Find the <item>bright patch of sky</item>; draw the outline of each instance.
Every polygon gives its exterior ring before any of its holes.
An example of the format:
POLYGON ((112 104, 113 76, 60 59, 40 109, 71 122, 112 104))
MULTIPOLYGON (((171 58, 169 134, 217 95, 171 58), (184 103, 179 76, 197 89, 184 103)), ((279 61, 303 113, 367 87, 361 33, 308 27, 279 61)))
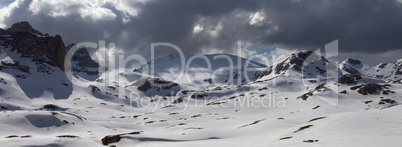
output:
POLYGON ((292 52, 291 50, 285 49, 284 49, 280 46, 274 46, 257 45, 254 45, 250 46, 246 49, 249 51, 255 52, 255 55, 258 55, 258 57, 256 56, 251 60, 262 63, 268 66, 273 64, 274 63, 282 60, 286 57, 290 55, 292 52), (265 61, 266 60, 268 61, 265 61))

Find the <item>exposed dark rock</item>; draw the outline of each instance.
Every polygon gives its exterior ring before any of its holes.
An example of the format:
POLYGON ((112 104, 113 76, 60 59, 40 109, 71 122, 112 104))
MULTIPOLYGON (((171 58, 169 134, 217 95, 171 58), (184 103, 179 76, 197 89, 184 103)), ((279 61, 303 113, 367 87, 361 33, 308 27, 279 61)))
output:
POLYGON ((260 119, 262 120, 257 120, 249 124, 248 124, 238 127, 238 129, 249 126, 254 125, 267 119, 260 119))
MULTIPOLYGON (((302 71, 304 67, 308 68, 308 64, 309 65, 316 62, 317 61, 323 61, 325 65, 326 64, 327 64, 332 67, 330 68, 336 68, 331 66, 331 64, 328 64, 329 61, 323 57, 317 54, 312 51, 299 51, 301 52, 293 53, 292 55, 276 65, 275 68, 272 66, 268 67, 268 68, 261 72, 257 72, 256 74, 256 78, 253 79, 256 80, 261 78, 272 73, 278 74, 282 74, 285 73, 288 69, 292 68, 297 71, 302 71)), ((315 68, 319 73, 324 74, 326 71, 326 69, 320 69, 319 67, 315 67, 315 68)))
POLYGON ((283 73, 281 72, 286 72, 290 66, 290 64, 286 64, 286 62, 287 60, 284 61, 278 64, 277 65, 275 68, 275 73, 278 74, 283 73))
POLYGON ((197 127, 191 127, 182 129, 183 130, 200 130, 205 128, 197 127))
POLYGON ((111 86, 107 86, 107 88, 115 90, 116 88, 117 87, 111 86))
POLYGON ((309 122, 310 122, 322 119, 327 118, 325 117, 317 117, 319 118, 315 118, 308 121, 309 122))
POLYGON ((358 90, 358 92, 364 95, 373 94, 377 93, 378 91, 376 90, 381 90, 382 88, 382 86, 378 84, 370 83, 371 84, 367 84, 362 87, 358 90))
MULTIPOLYGON (((71 59, 71 62, 76 63, 71 65, 72 67, 72 71, 77 72, 81 72, 85 73, 89 75, 98 75, 99 73, 98 69, 100 68, 99 64, 92 59, 87 49, 84 47, 85 48, 80 48, 74 52, 74 53, 71 59), (90 70, 91 69, 93 70, 90 70)), ((70 51, 75 45, 76 44, 72 44, 67 47, 67 51, 70 51)))
POLYGON ((350 63, 352 65, 358 65, 362 64, 362 62, 356 59, 349 58, 345 60, 346 63, 350 63))
POLYGON ((101 91, 97 86, 93 85, 90 85, 87 87, 91 88, 91 92, 94 93, 97 91, 99 91, 97 92, 101 91))
POLYGON ((189 118, 194 118, 201 117, 203 115, 201 114, 197 114, 199 115, 194 115, 189 118))
POLYGON ((390 99, 381 99, 379 103, 380 104, 385 104, 386 103, 393 104, 398 103, 394 100, 390 99))
POLYGON ((141 79, 137 81, 132 85, 137 86, 137 89, 141 91, 147 91, 147 90, 152 88, 151 83, 147 80, 149 79, 141 79))
POLYGON ((325 91, 330 90, 326 87, 325 86, 326 83, 325 83, 318 85, 316 88, 296 98, 298 99, 307 100, 307 99, 309 96, 313 96, 313 93, 317 91, 325 91))
POLYGON ((223 90, 222 87, 218 87, 220 86, 216 87, 210 90, 213 91, 218 91, 223 90))
POLYGON ((309 125, 301 127, 297 130, 293 132, 296 133, 300 131, 304 130, 313 126, 314 125, 309 125))
POLYGON ((5 69, 14 69, 24 72, 28 74, 30 74, 30 68, 29 66, 21 65, 20 65, 19 61, 17 61, 13 63, 8 63, 1 61, 0 70, 5 69))
POLYGON ((205 105, 208 105, 206 106, 211 105, 219 105, 227 102, 211 102, 205 105))
POLYGON ((201 94, 197 92, 195 93, 192 95, 191 94, 191 98, 195 99, 207 97, 209 96, 206 94, 201 94))
POLYGON ((364 101, 365 104, 368 104, 374 101, 370 100, 367 100, 369 101, 364 101))
POLYGON ((391 80, 387 82, 389 83, 396 84, 402 84, 402 79, 398 80, 393 80, 395 81, 391 80))
POLYGON ((6 79, 0 78, 0 83, 3 83, 5 85, 8 83, 4 80, 6 79))
POLYGON ((14 24, 8 29, 6 30, 9 32, 29 32, 34 34, 43 35, 42 33, 34 29, 33 28, 29 23, 30 22, 24 21, 20 22, 18 22, 14 24))
POLYGON ((396 93, 393 91, 389 90, 386 90, 382 91, 383 96, 384 95, 388 95, 390 93, 396 93))
POLYGON ((209 79, 205 79, 203 80, 204 82, 213 83, 213 81, 210 77, 209 79))
POLYGON ((365 85, 356 85, 358 86, 354 86, 349 89, 354 90, 355 90, 360 88, 364 86, 365 85))
POLYGON ((362 79, 362 77, 358 75, 346 74, 344 75, 343 75, 338 79, 337 83, 346 84, 354 84, 358 83, 359 82, 357 81, 362 79))
POLYGON ((151 124, 157 122, 155 121, 149 121, 145 122, 145 124, 151 124))
POLYGON ((357 70, 354 68, 361 68, 363 66, 361 61, 354 59, 349 58, 344 61, 345 64, 340 68, 343 70, 353 75, 361 75, 361 73, 357 70))
POLYGON ((273 72, 272 68, 273 70, 273 66, 271 66, 265 69, 265 70, 260 73, 256 72, 255 75, 256 73, 254 80, 256 80, 268 75, 269 75, 273 72))
POLYGON ((324 70, 318 67, 316 67, 317 71, 321 74, 323 74, 327 71, 325 70, 324 70))
POLYGON ((156 88, 158 91, 161 89, 165 90, 173 88, 171 87, 180 86, 176 83, 164 80, 160 78, 146 78, 138 80, 131 85, 133 86, 137 86, 137 89, 144 92, 150 89, 156 88))
POLYGON ((373 83, 369 83, 369 84, 355 86, 350 88, 352 89, 350 90, 354 90, 358 89, 358 93, 365 95, 373 94, 377 94, 379 92, 383 90, 383 88, 389 89, 387 87, 387 86, 391 86, 387 84, 383 85, 373 83))
POLYGON ((23 138, 29 138, 33 136, 30 135, 26 135, 22 136, 19 137, 23 138))
POLYGON ((319 142, 319 140, 305 140, 302 142, 310 143, 319 142))
POLYGON ((10 135, 4 138, 13 138, 18 137, 20 136, 14 135, 10 135))
POLYGON ((291 136, 287 137, 285 137, 278 139, 280 140, 291 139, 293 137, 291 136))
POLYGON ((402 64, 400 64, 395 71, 395 75, 402 75, 402 64))
POLYGON ((108 145, 112 143, 115 143, 120 141, 122 137, 119 135, 109 135, 111 136, 106 136, 103 138, 102 139, 102 144, 104 145, 108 145))
POLYGON ((4 37, 4 36, 0 38, 3 42, 2 46, 12 46, 11 51, 15 51, 21 54, 21 57, 30 58, 37 64, 46 64, 57 67, 64 71, 64 61, 66 54, 66 49, 64 43, 60 35, 52 36, 43 36, 43 34, 32 28, 28 22, 17 22, 10 28, 5 31, 1 31, 2 35, 8 35, 8 37, 4 37))
POLYGON ((56 35, 55 37, 49 37, 48 40, 48 45, 47 45, 52 58, 53 62, 55 62, 58 67, 64 71, 64 63, 66 55, 66 48, 62 39, 60 35, 56 35))
POLYGON ((184 101, 184 97, 180 97, 178 98, 171 103, 175 104, 182 103, 184 101))
POLYGON ((59 135, 61 136, 57 136, 55 137, 64 138, 77 138, 79 136, 69 135, 59 135))
POLYGON ((42 107, 45 109, 55 110, 59 108, 59 107, 53 104, 47 104, 42 107))
POLYGON ((187 94, 190 92, 197 92, 193 90, 182 90, 181 92, 186 95, 187 94))
POLYGON ((351 74, 356 75, 361 75, 361 73, 357 70, 353 68, 344 66, 343 65, 342 70, 343 70, 351 74))
POLYGON ((1 106, 0 108, 4 110, 8 110, 8 108, 4 106, 1 106))

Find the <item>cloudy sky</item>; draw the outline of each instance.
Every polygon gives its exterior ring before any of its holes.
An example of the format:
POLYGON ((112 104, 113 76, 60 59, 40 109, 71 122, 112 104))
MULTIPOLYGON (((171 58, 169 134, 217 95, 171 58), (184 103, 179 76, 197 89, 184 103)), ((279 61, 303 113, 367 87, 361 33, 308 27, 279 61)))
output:
MULTIPOLYGON (((322 48, 325 44, 339 39, 340 58, 353 57, 370 64, 393 61, 402 58, 402 0, 259 0, 129 0, 92 0, 88 1, 80 0, 0 0, 0 28, 9 28, 14 22, 27 21, 36 29, 45 33, 61 35, 66 44, 83 42, 87 41, 96 42, 102 40, 116 45, 115 52, 129 54, 138 54, 148 57, 150 53, 150 44, 154 42, 166 42, 174 44, 181 48, 185 53, 230 53, 234 54, 237 52, 238 40, 242 42, 242 52, 244 57, 259 54, 286 54, 294 50, 322 48)), ((159 50, 161 54, 170 52, 159 50)))

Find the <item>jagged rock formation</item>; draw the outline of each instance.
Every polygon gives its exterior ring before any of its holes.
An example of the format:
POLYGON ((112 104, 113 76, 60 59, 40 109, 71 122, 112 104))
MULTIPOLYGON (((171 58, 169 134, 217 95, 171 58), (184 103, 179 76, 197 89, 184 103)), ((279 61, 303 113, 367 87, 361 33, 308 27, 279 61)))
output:
MULTIPOLYGON (((92 59, 87 49, 85 48, 81 48, 77 50, 72 57, 71 62, 72 71, 75 72, 80 72, 84 73, 88 75, 98 75, 99 73, 98 69, 100 67, 98 63, 92 59)), ((76 45, 74 44, 72 44, 67 47, 67 51, 68 51, 73 47, 76 45)))
POLYGON ((64 62, 66 54, 66 48, 62 39, 61 35, 51 36, 45 36, 41 33, 31 27, 31 25, 27 22, 18 22, 20 23, 15 23, 12 27, 6 30, 1 31, 0 38, 3 46, 7 47, 11 47, 11 51, 15 51, 21 54, 21 57, 30 58, 37 64, 41 64, 45 63, 59 68, 64 71, 64 62))
POLYGON ((167 90, 173 88, 171 87, 180 86, 176 83, 164 80, 160 78, 144 78, 146 79, 142 79, 138 80, 131 85, 133 86, 137 86, 137 89, 141 91, 146 91, 150 89, 157 89, 157 91, 162 90, 167 90))

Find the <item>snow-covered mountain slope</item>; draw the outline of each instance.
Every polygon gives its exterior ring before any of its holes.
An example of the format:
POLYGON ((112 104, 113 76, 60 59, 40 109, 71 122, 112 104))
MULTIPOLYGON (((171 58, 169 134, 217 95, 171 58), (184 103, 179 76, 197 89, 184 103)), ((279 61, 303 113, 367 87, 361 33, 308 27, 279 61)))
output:
POLYGON ((200 87, 205 87, 213 85, 226 84, 239 84, 246 83, 245 75, 250 78, 254 78, 255 72, 262 68, 266 67, 265 65, 236 56, 228 54, 218 54, 204 55, 184 54, 184 61, 179 54, 171 54, 172 55, 157 58, 151 61, 146 64, 141 66, 142 67, 133 71, 137 72, 144 73, 158 77, 162 77, 168 80, 175 81, 193 86, 200 87), (244 68, 248 68, 248 72, 244 72, 244 68))
MULTIPOLYGON (((172 78, 180 73, 175 73, 180 63, 175 55, 154 59, 156 75, 149 75, 149 63, 134 72, 123 72, 110 69, 100 75, 93 74, 97 66, 86 51, 79 52, 71 64, 77 78, 71 81, 66 77, 65 69, 58 64, 61 57, 51 53, 52 45, 48 44, 50 37, 35 30, 25 23, 18 23, 13 29, 1 30, 0 42, 1 46, 0 91, 0 145, 5 146, 158 146, 332 146, 400 146, 402 133, 402 105, 402 88, 401 79, 398 74, 401 61, 373 67, 360 62, 355 62, 350 59, 343 62, 338 66, 316 53, 309 51, 296 52, 282 61, 268 67, 255 63, 250 63, 258 72, 250 73, 251 81, 240 84, 226 82, 228 71, 222 73, 222 77, 215 79, 210 76, 212 72, 205 70, 206 64, 202 59, 196 59, 190 63, 190 69, 195 69, 190 74, 192 78, 201 82, 205 79, 211 78, 212 83, 200 86, 180 80, 176 81, 172 78), (21 32, 29 37, 19 42, 21 32), (376 76, 378 73, 388 78, 376 76), (20 30, 13 34, 12 30, 20 30)), ((212 62, 211 69, 215 70, 227 66, 226 58, 219 61, 213 59, 216 55, 205 55, 212 62)), ((192 55, 186 55, 185 60, 190 59, 192 55)), ((241 59, 242 66, 248 61, 241 59)), ((238 61, 234 55, 229 58, 238 61)))
POLYGON ((341 74, 338 69, 336 63, 330 62, 324 57, 314 52, 310 51, 301 51, 292 54, 284 60, 276 64, 272 65, 266 69, 259 72, 257 74, 256 80, 260 80, 269 79, 281 75, 285 75, 290 76, 288 75, 297 74, 294 76, 299 76, 304 79, 315 78, 337 78, 341 74))

